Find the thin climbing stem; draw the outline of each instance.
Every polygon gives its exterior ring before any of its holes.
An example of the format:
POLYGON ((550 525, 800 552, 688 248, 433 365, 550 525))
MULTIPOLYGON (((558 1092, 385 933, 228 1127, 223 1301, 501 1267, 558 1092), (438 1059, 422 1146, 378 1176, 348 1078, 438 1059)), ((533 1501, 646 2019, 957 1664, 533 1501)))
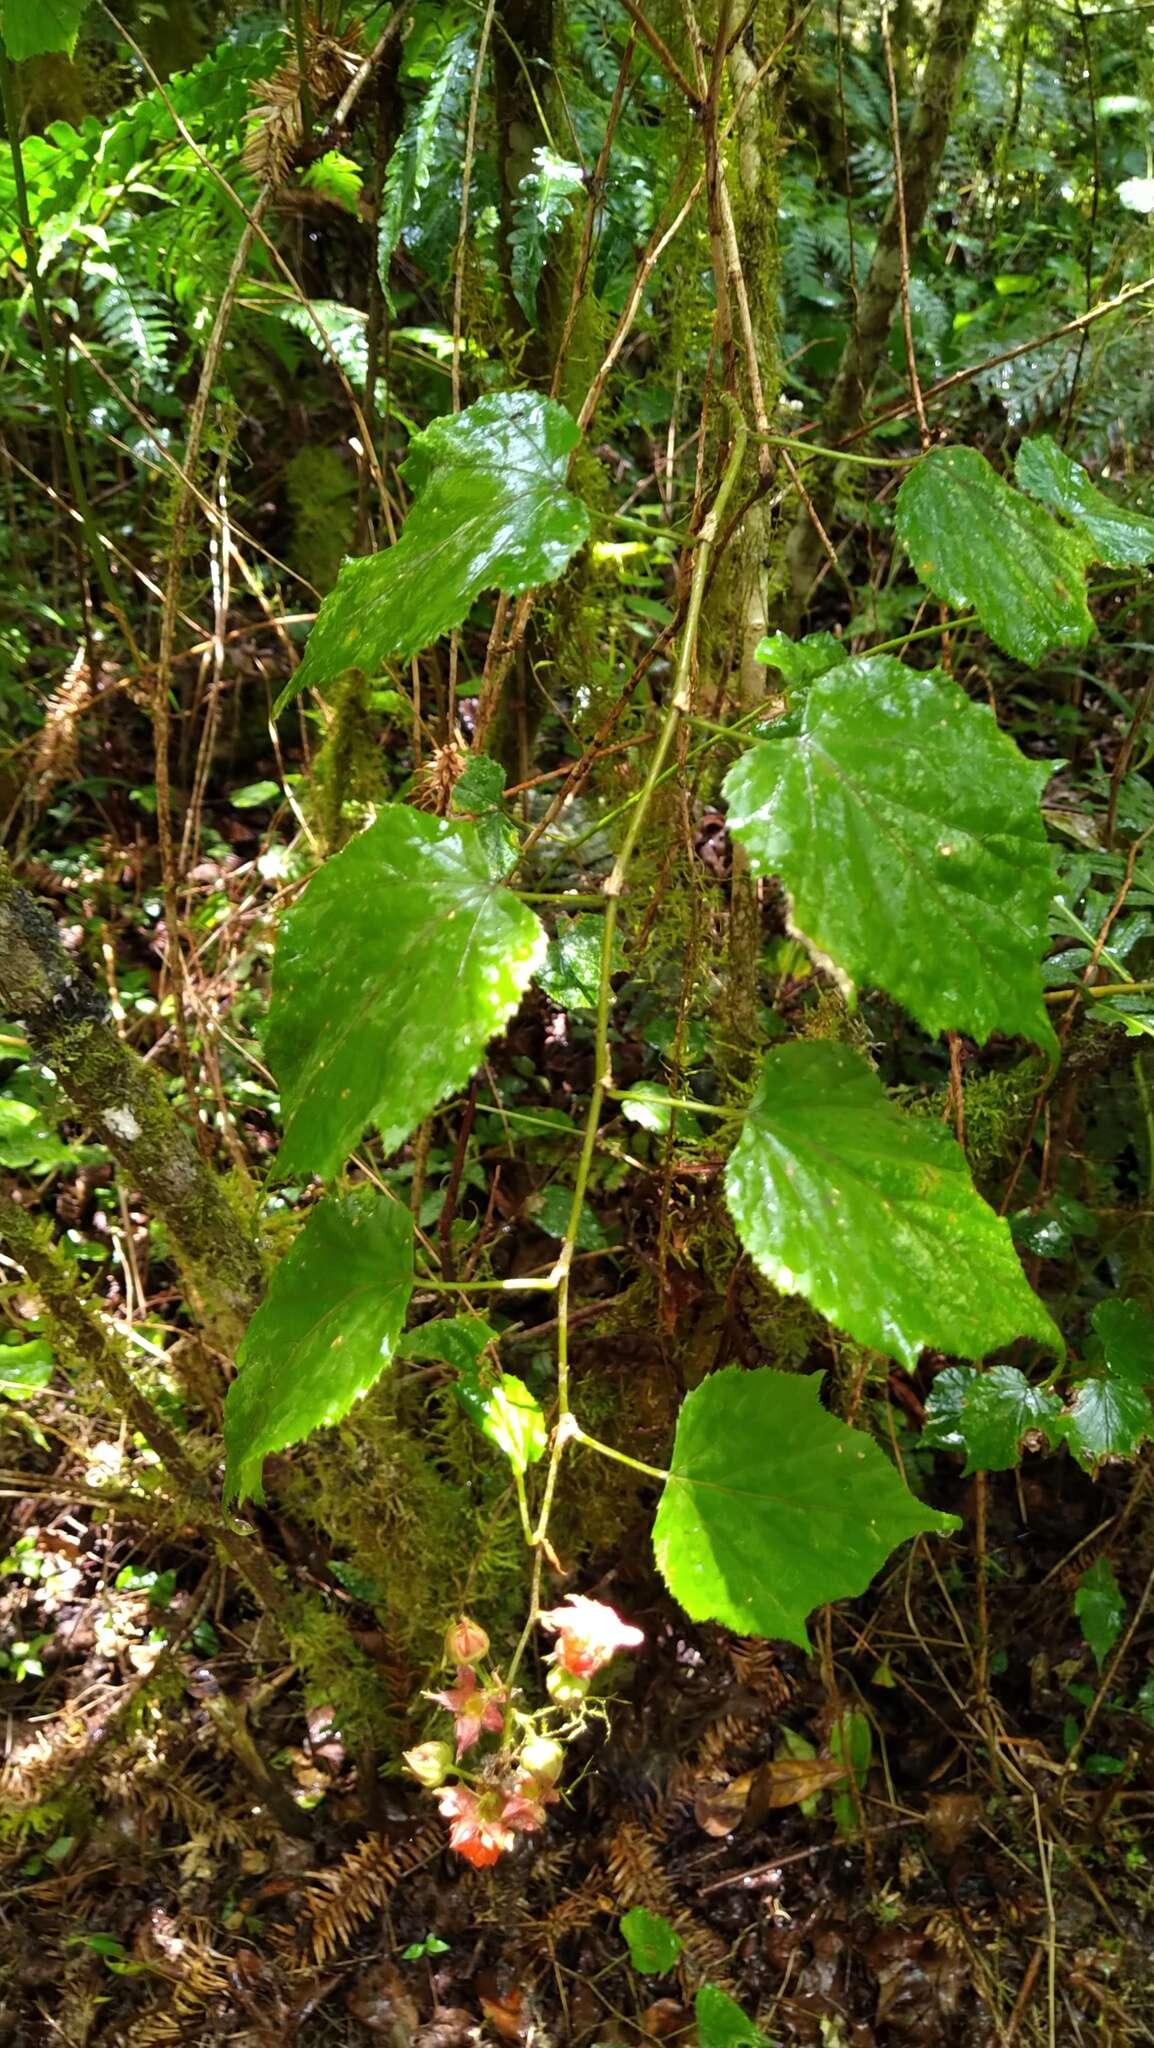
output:
POLYGON ((620 900, 626 885, 630 864, 679 727, 691 707, 698 635, 709 564, 727 504, 739 474, 749 436, 744 420, 730 400, 735 435, 715 500, 703 523, 695 555, 690 593, 671 693, 644 784, 612 870, 604 886, 606 909, 602 938, 596 1022, 593 1083, 567 1225, 555 1271, 558 1283, 558 1417, 535 1536, 538 1547, 545 1543, 561 1457, 576 1427, 570 1411, 569 1308, 571 1266, 606 1093, 611 1087, 610 1019, 615 938, 620 900))

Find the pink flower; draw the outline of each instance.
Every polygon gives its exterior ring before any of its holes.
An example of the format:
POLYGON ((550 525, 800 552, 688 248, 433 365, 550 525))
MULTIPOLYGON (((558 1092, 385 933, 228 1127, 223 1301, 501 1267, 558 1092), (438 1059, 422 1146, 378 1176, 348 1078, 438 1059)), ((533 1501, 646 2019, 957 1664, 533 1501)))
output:
POLYGON ((502 1794, 492 1792, 479 1794, 463 1784, 443 1788, 437 1798, 441 1813, 450 1820, 450 1846, 476 1868, 484 1868, 495 1864, 501 1855, 513 1846, 514 1836, 511 1826, 504 1819, 502 1794))
POLYGON ((457 1741, 457 1760, 475 1744, 483 1730, 498 1733, 504 1728, 503 1703, 506 1697, 504 1688, 494 1683, 480 1688, 475 1670, 470 1665, 458 1666, 455 1685, 450 1689, 424 1695, 453 1714, 457 1741))
POLYGON ((604 1666, 619 1649, 638 1647, 644 1639, 642 1631, 624 1622, 612 1607, 581 1595, 569 1594, 568 1605, 542 1612, 539 1617, 541 1624, 559 1635, 552 1657, 559 1669, 576 1678, 588 1679, 604 1666))
POLYGON ((546 1823, 545 1802, 555 1800, 559 1796, 550 1790, 543 1798, 536 1784, 527 1784, 523 1789, 519 1788, 506 1795, 501 1814, 502 1823, 512 1830, 530 1832, 540 1829, 546 1823))

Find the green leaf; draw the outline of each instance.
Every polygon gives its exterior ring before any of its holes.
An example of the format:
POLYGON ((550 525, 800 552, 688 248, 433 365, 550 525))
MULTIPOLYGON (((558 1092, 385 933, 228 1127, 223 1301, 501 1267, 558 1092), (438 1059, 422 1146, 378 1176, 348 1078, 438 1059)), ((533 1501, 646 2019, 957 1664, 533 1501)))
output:
POLYGON ((1024 440, 1016 457, 1015 472, 1019 486, 1053 510, 1065 516, 1089 538, 1096 559, 1112 567, 1140 566, 1154 560, 1154 520, 1120 506, 1092 484, 1084 468, 1066 455, 1049 435, 1024 440))
POLYGON ((754 660, 778 670, 788 688, 811 683, 848 659, 848 650, 842 641, 825 631, 808 635, 798 642, 781 632, 777 631, 763 638, 754 649, 754 660))
POLYGON ((724 780, 731 832, 747 849, 755 872, 779 875, 791 895, 793 922, 813 944, 856 982, 867 982, 896 997, 931 1034, 955 1028, 984 1042, 992 1032, 1021 1033, 1049 1049, 1055 1042, 1043 1000, 1040 967, 1055 879, 1039 802, 1049 767, 1029 762, 991 717, 938 671, 921 673, 886 656, 849 660, 811 685, 796 727, 762 741, 739 760, 724 780))
POLYGON ((501 1372, 492 1383, 486 1384, 475 1374, 464 1376, 456 1389, 462 1405, 485 1437, 507 1457, 513 1470, 523 1476, 529 1466, 538 1462, 547 1450, 548 1434, 542 1409, 527 1385, 517 1376, 501 1372))
MULTIPOLYGON (((559 1239, 566 1236, 574 1191, 558 1182, 551 1182, 530 1204, 537 1226, 547 1234, 559 1239)), ((604 1249, 608 1243, 608 1238, 598 1218, 588 1203, 582 1203, 575 1240, 575 1249, 589 1251, 604 1249)))
POLYGON ((279 783, 265 779, 239 788, 232 792, 229 799, 232 806, 239 809, 249 809, 280 802, 282 792, 279 783))
POLYGON ((32 1169, 38 1172, 47 1171, 50 1167, 80 1160, 83 1148, 64 1142, 50 1126, 44 1109, 16 1098, 0 1097, 0 1165, 16 1169, 32 1169))
POLYGON ((1100 1303, 1092 1313, 1091 1324, 1100 1341, 1108 1370, 1112 1377, 1125 1381, 1136 1387, 1145 1387, 1154 1384, 1154 1317, 1137 1301, 1112 1298, 1100 1303))
POLYGON ((1083 1638, 1093 1655, 1099 1671, 1120 1635, 1125 1617, 1125 1603, 1109 1558, 1101 1557, 1082 1575, 1075 1595, 1074 1610, 1080 1625, 1083 1638))
POLYGON ((601 954, 605 924, 603 915, 589 913, 559 920, 556 935, 549 943, 545 962, 536 977, 551 1002, 563 1009, 595 1009, 598 1001, 600 981, 601 954))
POLYGON ((1009 1470, 1019 1464, 1022 1440, 1029 1432, 1040 1432, 1050 1445, 1061 1441, 1060 1399, 1045 1387, 1034 1387, 1016 1367, 998 1364, 980 1373, 966 1367, 945 1368, 935 1379, 927 1408, 927 1423, 921 1441, 929 1447, 966 1451, 965 1472, 1009 1470))
POLYGON ((672 1970, 683 1948, 683 1941, 667 1919, 642 1907, 635 1907, 621 1917, 620 1928, 629 1950, 631 1965, 643 1976, 664 1976, 672 1970))
POLYGON ((510 236, 510 279, 515 297, 530 324, 537 319, 536 295, 548 253, 548 243, 568 218, 584 189, 584 175, 581 165, 560 157, 547 145, 534 148, 531 169, 521 180, 513 205, 513 227, 510 236))
POLYGON ((1082 536, 1062 528, 1044 511, 1007 485, 976 448, 951 447, 930 449, 903 481, 897 497, 896 532, 921 582, 939 598, 958 607, 972 608, 997 646, 1033 666, 1055 647, 1085 644, 1094 628, 1085 593, 1086 544, 1082 536))
POLYGON ((55 1355, 50 1345, 42 1339, 38 1338, 12 1344, 0 1344, 0 1394, 16 1399, 45 1387, 51 1380, 55 1364, 55 1355))
POLYGON ((653 1539, 658 1568, 691 1620, 714 1619, 741 1633, 783 1638, 808 1649, 806 1618, 816 1606, 863 1592, 896 1545, 921 1531, 945 1532, 958 1526, 956 1518, 934 1512, 915 1499, 873 1439, 837 1420, 820 1406, 821 1377, 730 1367, 711 1374, 686 1397, 679 1415, 670 1471, 657 1513, 653 1539))
POLYGON ((326 1177, 338 1170, 370 1122, 377 1126, 385 1152, 392 1152, 441 1099, 469 1081, 489 1039, 507 1022, 545 951, 545 933, 532 911, 491 881, 475 825, 444 822, 400 805, 384 808, 373 825, 323 865, 281 923, 265 1049, 281 1089, 286 1132, 278 1166, 285 1175, 311 1171, 326 1177))
POLYGON ((506 778, 504 769, 499 762, 484 753, 471 756, 453 788, 452 797, 454 810, 458 813, 466 812, 479 814, 500 806, 503 797, 506 778))
POLYGON ((869 1717, 859 1710, 850 1709, 841 1713, 830 1731, 829 1744, 830 1756, 847 1765, 847 1778, 832 1789, 832 1807, 838 1834, 847 1839, 854 1838, 859 1833, 858 1804, 854 1797, 854 1785, 857 1789, 859 1799, 867 1778, 873 1754, 873 1732, 869 1717))
POLYGON ((576 423, 560 404, 527 391, 486 396, 459 414, 438 419, 414 439, 402 471, 414 501, 396 544, 377 555, 344 562, 335 589, 324 599, 301 666, 278 702, 277 712, 302 688, 326 684, 354 665, 373 675, 391 658, 407 660, 462 623, 480 592, 495 588, 512 596, 558 578, 589 533, 588 509, 565 488, 568 459, 579 438, 576 423))
POLYGON ((717 1986, 705 1984, 697 1991, 694 2007, 699 2048, 772 2048, 768 2038, 745 2014, 740 2006, 726 1993, 717 1986))
POLYGON ((825 1316, 860 1342, 901 1360, 912 1371, 924 1347, 975 1360, 1021 1335, 1061 1351, 1061 1340, 1043 1306, 1026 1281, 1004 1220, 974 1190, 964 1153, 939 1122, 906 1116, 893 1105, 863 1059, 845 1046, 799 1040, 770 1051, 739 1142, 726 1168, 726 1195, 743 1243, 760 1270, 783 1292, 802 1294, 825 1316))
POLYGON ((72 55, 87 0, 0 0, 0 29, 9 58, 18 62, 46 54, 72 55))
POLYGON ((369 1390, 393 1355, 412 1293, 412 1223, 407 1211, 388 1199, 356 1193, 328 1195, 312 1210, 302 1231, 274 1270, 266 1299, 250 1322, 237 1357, 238 1372, 225 1401, 226 1493, 228 1499, 261 1498, 261 1467, 265 1455, 298 1442, 320 1426, 335 1424, 369 1390))
POLYGON ((479 1316, 466 1315, 452 1318, 438 1318, 407 1332, 397 1347, 405 1358, 442 1361, 463 1375, 475 1372, 484 1350, 497 1340, 498 1333, 479 1316))
POLYGON ((1154 1410, 1146 1393, 1122 1375, 1116 1376, 1107 1371, 1103 1376, 1082 1381, 1074 1393, 1067 1411, 1059 1418, 1057 1429, 1080 1466, 1092 1473, 1104 1457, 1132 1457, 1146 1439, 1154 1433, 1154 1410))

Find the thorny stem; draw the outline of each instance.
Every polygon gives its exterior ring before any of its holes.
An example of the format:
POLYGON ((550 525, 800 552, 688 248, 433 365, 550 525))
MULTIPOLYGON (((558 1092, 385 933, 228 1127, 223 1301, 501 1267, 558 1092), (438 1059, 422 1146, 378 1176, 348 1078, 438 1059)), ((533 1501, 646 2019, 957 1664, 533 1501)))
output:
MULTIPOLYGON (((507 1677, 510 1690, 538 1614, 542 1564, 561 1460, 568 1441, 587 1441, 570 1410, 569 1305, 571 1266, 606 1093, 611 1089, 610 1020, 614 947, 620 898, 625 888, 629 867, 681 722, 691 708, 698 635, 708 569, 723 515, 738 477, 748 441, 748 428, 734 400, 725 398, 733 422, 734 436, 726 466, 713 504, 702 525, 694 558, 691 586, 672 689, 644 783, 623 842, 604 886, 605 904, 595 1031, 594 1077, 566 1231, 554 1270, 558 1295, 558 1414, 533 1541, 535 1552, 529 1613, 507 1677)), ((592 1446, 627 1463, 638 1463, 599 1444, 592 1446)), ((637 1468, 664 1479, 666 1473, 638 1464, 637 1468)))

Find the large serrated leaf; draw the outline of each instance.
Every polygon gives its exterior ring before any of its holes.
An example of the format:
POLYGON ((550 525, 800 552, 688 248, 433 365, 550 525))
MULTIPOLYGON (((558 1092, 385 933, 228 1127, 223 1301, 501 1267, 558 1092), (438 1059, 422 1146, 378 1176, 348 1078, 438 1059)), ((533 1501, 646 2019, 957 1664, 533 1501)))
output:
POLYGON ((930 449, 904 480, 897 497, 896 532, 921 582, 938 597, 956 606, 973 608, 996 645, 1025 662, 1036 665, 1052 648, 1085 644, 1094 627, 1085 594, 1085 567, 1090 554, 1083 536, 1060 527, 1050 514, 1008 486, 977 449, 962 447, 930 449))
POLYGON ((1154 560, 1154 520, 1117 504, 1092 484, 1084 468, 1066 455, 1049 435, 1024 440, 1016 456, 1015 475, 1021 488, 1053 510, 1062 514, 1085 533, 1098 560, 1112 567, 1140 566, 1154 560))
POLYGON ((912 1495, 874 1440, 837 1420, 819 1405, 821 1377, 731 1367, 710 1375, 688 1395, 680 1410, 670 1471, 656 1517, 653 1540, 657 1563, 670 1589, 692 1620, 714 1619, 739 1632, 789 1640, 808 1649, 806 1619, 816 1606, 863 1592, 896 1545, 922 1531, 944 1532, 958 1526, 955 1518, 932 1511, 912 1495))
POLYGON ((895 996, 930 1033, 956 1029, 985 1042, 992 1032, 1020 1033, 1049 1048, 1055 1042, 1043 999, 1041 964, 1055 879, 1039 803, 1048 768, 1028 761, 992 718, 938 671, 918 672, 889 656, 849 660, 813 681, 796 724, 755 746, 732 767, 724 783, 731 832, 747 849, 755 872, 779 875, 791 894, 793 920, 803 934, 856 982, 868 982, 895 996))
POLYGON ((352 666, 375 674, 389 658, 408 659, 463 622, 476 596, 490 588, 514 595, 557 578, 589 534, 589 512, 565 487, 568 459, 579 438, 577 425, 561 405, 530 392, 491 394, 457 415, 436 420, 414 440, 402 470, 414 500, 396 545, 371 557, 344 562, 335 589, 324 599, 301 666, 277 709, 304 687, 328 683, 352 666))
POLYGON ((0 33, 9 56, 14 62, 48 54, 72 55, 87 0, 0 0, 0 33))
POLYGON ((488 1041, 509 1018, 546 948, 545 933, 534 913, 491 879, 476 827, 464 820, 447 823, 402 806, 389 806, 369 828, 323 866, 284 918, 277 945, 265 1049, 281 1090, 286 1132, 278 1165, 285 1174, 310 1171, 326 1177, 338 1170, 369 1124, 377 1125, 386 1152, 394 1149, 435 1105, 470 1078, 488 1041))
POLYGON ((327 1196, 310 1214, 304 1227, 274 1272, 266 1299, 251 1320, 238 1355, 238 1373, 224 1404, 224 1434, 227 1451, 226 1493, 231 1498, 259 1497, 263 1457, 299 1441, 319 1427, 339 1421, 371 1387, 391 1357, 404 1322, 413 1283, 412 1224, 408 1212, 395 1202, 358 1193, 327 1196))
POLYGON ((1026 1281, 1006 1223, 977 1195, 962 1150, 940 1122, 905 1115, 893 1105, 863 1059, 845 1046, 798 1041, 769 1052, 739 1141, 726 1166, 726 1194, 741 1240, 761 1271, 783 1292, 803 1294, 824 1316, 862 1343, 897 1358, 912 1371, 924 1347, 975 1360, 1023 1335, 1060 1350, 1060 1339, 1045 1309, 1026 1281))

